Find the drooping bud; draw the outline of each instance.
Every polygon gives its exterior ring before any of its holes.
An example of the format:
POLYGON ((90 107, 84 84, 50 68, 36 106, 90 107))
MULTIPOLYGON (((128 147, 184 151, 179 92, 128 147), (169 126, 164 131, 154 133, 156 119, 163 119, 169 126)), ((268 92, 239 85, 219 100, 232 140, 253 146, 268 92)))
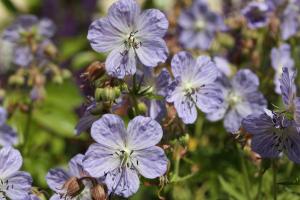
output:
POLYGON ((65 190, 65 193, 61 196, 65 197, 69 197, 73 198, 77 196, 83 191, 85 186, 84 185, 82 181, 76 177, 71 177, 71 178, 67 180, 63 186, 63 190, 65 190))
POLYGON ((107 186, 103 184, 98 184, 94 186, 91 189, 92 200, 107 200, 107 186))

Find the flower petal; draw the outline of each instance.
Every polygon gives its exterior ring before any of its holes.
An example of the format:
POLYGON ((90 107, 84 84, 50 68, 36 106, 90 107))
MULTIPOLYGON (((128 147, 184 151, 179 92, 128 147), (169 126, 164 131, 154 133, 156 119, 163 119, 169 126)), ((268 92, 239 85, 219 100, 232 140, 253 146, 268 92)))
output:
POLYGON ((159 62, 163 62, 167 59, 168 55, 168 49, 166 45, 165 41, 160 38, 157 37, 152 39, 142 40, 141 46, 140 47, 136 49, 136 52, 140 61, 146 66, 150 67, 154 67, 158 65, 159 62))
POLYGON ((63 188, 63 186, 68 179, 71 178, 71 175, 64 170, 63 169, 55 168, 57 169, 53 169, 49 170, 49 171, 46 176, 46 181, 48 185, 53 191, 58 192, 62 190, 63 188))
POLYGON ((53 36, 55 34, 56 28, 53 22, 49 19, 44 19, 40 20, 38 28, 39 30, 39 34, 47 38, 49 38, 53 36))
POLYGON ((139 37, 151 39, 155 37, 163 37, 165 34, 167 30, 169 25, 168 21, 166 17, 162 12, 157 9, 149 9, 142 12, 141 16, 139 16, 137 23, 137 29, 139 30, 137 33, 137 37, 139 37))
POLYGON ((72 176, 81 177, 86 175, 88 173, 84 171, 83 167, 83 163, 84 155, 80 154, 78 154, 72 158, 69 163, 69 174, 72 176))
POLYGON ((117 168, 121 165, 121 161, 119 157, 113 149, 107 147, 100 144, 92 144, 87 151, 84 159, 83 162, 84 169, 91 175, 95 177, 101 177, 108 173, 109 172, 117 168))
POLYGON ((235 133, 240 129, 242 118, 235 109, 231 109, 225 116, 224 121, 224 126, 227 131, 233 133, 235 133))
POLYGON ((175 77, 179 77, 183 76, 184 73, 186 73, 186 71, 190 71, 191 67, 196 64, 192 56, 189 52, 184 51, 178 52, 180 53, 175 54, 171 62, 172 72, 174 76, 175 77))
POLYGON ((18 171, 21 167, 23 160, 22 162, 22 157, 19 151, 10 147, 3 147, 0 151, 0 164, 1 162, 0 169, 0 178, 6 178, 18 171))
POLYGON ((127 130, 128 135, 127 138, 127 146, 132 150, 138 150, 150 147, 156 145, 161 140, 163 133, 163 131, 159 123, 149 117, 138 116, 129 122, 127 130))
POLYGON ((154 146, 149 148, 141 150, 135 151, 132 155, 132 162, 133 164, 140 174, 147 178, 153 179, 162 176, 167 170, 168 160, 164 152, 160 147, 154 146))
MULTIPOLYGON (((266 113, 261 113, 263 114, 252 114, 243 119, 242 123, 242 127, 249 133, 253 135, 260 134, 264 134, 270 132, 272 132, 273 125, 274 125, 270 116, 266 113)), ((267 111, 272 113, 271 111, 267 110, 267 111)))
POLYGON ((216 66, 211 60, 209 56, 199 56, 196 61, 196 64, 195 76, 197 80, 201 85, 198 86, 200 86, 204 84, 206 84, 204 85, 212 83, 215 81, 219 74, 218 70, 216 66))
POLYGON ((257 89, 259 85, 259 80, 257 76, 251 71, 247 69, 241 69, 243 70, 239 70, 232 80, 232 87, 236 90, 244 94, 245 93, 249 93, 257 91, 257 89))
POLYGON ((136 22, 139 17, 140 13, 140 8, 138 4, 137 4, 135 0, 120 0, 110 6, 108 13, 108 19, 112 26, 120 32, 127 33, 128 35, 131 31, 135 31, 137 30, 132 30, 132 28, 137 28, 133 26, 135 26, 136 22))
POLYGON ((106 60, 105 65, 107 71, 109 75, 122 79, 123 78, 127 75, 132 75, 136 73, 136 56, 134 51, 133 48, 126 49, 124 45, 121 46, 111 51, 106 60))
POLYGON ((6 122, 7 118, 7 114, 6 110, 2 107, 0 107, 0 126, 1 126, 6 122))
POLYGON ((220 108, 224 100, 222 99, 224 98, 222 93, 215 85, 211 84, 207 84, 202 87, 192 95, 193 100, 201 111, 205 113, 209 113, 214 112, 220 108))
POLYGON ((32 62, 33 58, 33 56, 30 49, 28 48, 30 47, 17 47, 14 51, 14 60, 13 62, 17 65, 21 66, 26 67, 32 62))
POLYGON ((182 119, 185 124, 191 124, 195 122, 197 117, 197 112, 196 107, 194 103, 191 99, 188 98, 183 96, 184 97, 180 97, 174 101, 174 105, 176 109, 178 116, 182 119))
POLYGON ((24 200, 28 195, 31 189, 32 181, 32 179, 29 173, 25 172, 16 172, 7 179, 8 183, 8 185, 4 190, 5 194, 11 199, 18 200, 24 200))
POLYGON ((119 149, 124 147, 125 146, 124 141, 125 143, 126 131, 125 126, 123 121, 118 115, 110 114, 104 114, 100 119, 93 123, 91 130, 91 135, 96 142, 102 145, 112 149, 119 149))
POLYGON ((18 142, 18 136, 16 132, 9 126, 5 124, 1 126, 0 127, 0 145, 5 146, 9 145, 8 146, 17 144, 18 142))
POLYGON ((123 42, 122 33, 117 29, 112 26, 109 21, 108 18, 102 18, 95 21, 90 25, 87 37, 88 41, 89 40, 92 47, 95 51, 100 52, 107 52, 112 51, 112 50, 121 46, 123 42))
POLYGON ((121 168, 123 169, 117 168, 119 169, 116 169, 110 173, 108 173, 106 177, 105 182, 108 187, 109 191, 120 196, 127 198, 137 192, 140 184, 139 178, 135 170, 134 170, 127 168, 121 168))
POLYGON ((252 137, 251 146, 252 150, 257 153, 264 158, 271 158, 278 157, 280 153, 277 148, 274 147, 275 142, 274 139, 271 134, 265 133, 267 134, 263 134, 255 135, 252 137))
POLYGON ((291 106, 292 102, 293 104, 293 99, 296 92, 296 87, 294 83, 294 80, 295 74, 290 74, 288 68, 283 67, 282 72, 283 70, 282 76, 280 80, 280 87, 283 101, 286 106, 291 106))

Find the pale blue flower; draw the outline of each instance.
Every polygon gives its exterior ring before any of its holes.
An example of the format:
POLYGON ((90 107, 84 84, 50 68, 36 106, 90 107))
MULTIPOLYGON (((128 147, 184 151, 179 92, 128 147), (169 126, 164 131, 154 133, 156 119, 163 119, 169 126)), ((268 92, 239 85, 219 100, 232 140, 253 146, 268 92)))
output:
POLYGON ((267 102, 262 93, 258 91, 259 81, 258 77, 254 73, 247 69, 243 69, 238 71, 236 75, 230 80, 226 77, 224 75, 218 79, 217 83, 218 87, 222 89, 223 96, 224 100, 220 105, 218 109, 213 112, 207 114, 207 118, 212 121, 216 121, 224 118, 223 124, 225 128, 228 132, 235 133, 239 130, 243 118, 247 117, 248 115, 253 114, 262 113, 267 106, 267 102))
MULTIPOLYGON (((68 167, 69 167, 67 172, 63 169, 59 168, 51 169, 46 176, 46 180, 49 187, 57 194, 54 194, 51 198, 51 200, 62 200, 71 198, 68 194, 69 191, 66 190, 69 188, 64 187, 68 181, 69 181, 73 178, 75 178, 79 181, 76 183, 83 183, 84 188, 83 189, 77 196, 72 199, 81 200, 91 200, 91 192, 90 190, 93 185, 91 183, 88 179, 83 180, 84 178, 89 177, 90 177, 89 173, 84 170, 83 167, 83 163, 84 155, 80 154, 78 154, 72 158, 69 163, 68 167)), ((100 181, 100 178, 96 180, 100 181)))
POLYGON ((23 200, 27 198, 31 189, 32 179, 30 175, 26 172, 19 171, 22 165, 22 157, 19 151, 14 149, 10 147, 3 147, 0 151, 0 164, 1 162, 0 169, 0 199, 6 200, 8 198, 14 200, 23 200))
POLYGON ((167 58, 168 54, 168 50, 165 42, 162 38, 165 34, 168 28, 168 21, 163 13, 156 9, 149 9, 142 12, 135 0, 119 0, 109 8, 107 17, 96 20, 91 24, 87 37, 93 49, 98 52, 108 52, 109 54, 106 60, 105 67, 108 74, 118 78, 122 78, 127 75, 132 75, 136 73, 137 60, 147 67, 155 67, 160 62, 164 62, 167 58))
POLYGON ((249 28, 254 29, 264 27, 268 24, 270 17, 270 12, 271 10, 268 4, 267 3, 262 1, 262 2, 253 1, 249 3, 248 3, 246 7, 242 10, 242 13, 245 17, 247 21, 247 24, 249 28))
POLYGON ((291 0, 287 7, 285 9, 281 18, 281 24, 280 28, 281 32, 281 36, 283 40, 286 40, 293 36, 294 36, 299 32, 300 28, 300 16, 299 18, 300 12, 300 0, 291 0))
POLYGON ((14 145, 18 143, 18 136, 16 132, 10 126, 6 124, 7 116, 6 110, 2 107, 0 105, 0 146, 14 145))
POLYGON ((219 74, 219 72, 215 65, 208 56, 200 56, 195 60, 190 53, 186 52, 178 52, 173 58, 171 64, 173 74, 175 78, 171 84, 169 88, 170 91, 168 93, 167 101, 174 104, 174 105, 179 117, 187 124, 194 123, 197 117, 197 111, 196 106, 205 113, 209 113, 213 112, 218 109, 223 100, 222 98, 222 94, 219 88, 216 86, 215 81, 219 74))
POLYGON ((155 146, 161 140, 163 133, 162 129, 158 122, 148 117, 138 116, 130 121, 126 130, 123 120, 119 116, 111 114, 106 114, 92 125, 91 132, 92 137, 97 143, 91 145, 86 153, 86 156, 83 163, 84 167, 92 176, 97 177, 105 176, 105 182, 110 192, 127 198, 137 192, 140 184, 139 178, 139 174, 147 178, 153 179, 164 175, 167 169, 168 160, 163 150, 159 147, 155 146))
POLYGON ((215 37, 216 32, 225 29, 223 18, 215 12, 211 11, 209 7, 205 1, 201 0, 194 0, 192 6, 181 13, 178 20, 178 24, 180 29, 179 36, 179 40, 182 45, 186 48, 192 49, 197 48, 204 50, 209 49, 215 37))
POLYGON ((19 17, 12 25, 5 29, 2 36, 4 40, 11 42, 14 46, 14 58, 13 62, 17 65, 25 67, 28 67, 35 58, 41 66, 45 60, 48 60, 48 56, 45 54, 44 49, 45 45, 51 43, 50 38, 54 36, 55 30, 55 26, 51 20, 47 19, 43 19, 39 20, 36 16, 30 15, 23 15, 19 17), (32 39, 30 42, 28 38, 32 39), (36 50, 32 49, 36 48, 36 50))

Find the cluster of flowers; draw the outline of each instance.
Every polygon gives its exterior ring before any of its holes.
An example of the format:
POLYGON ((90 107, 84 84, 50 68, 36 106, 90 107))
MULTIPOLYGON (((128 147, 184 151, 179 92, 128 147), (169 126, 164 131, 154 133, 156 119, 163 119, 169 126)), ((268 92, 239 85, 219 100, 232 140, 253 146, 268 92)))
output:
POLYGON ((11 71, 15 72, 8 78, 8 83, 14 86, 24 86, 24 85, 30 89, 30 95, 31 99, 36 100, 43 99, 45 91, 44 92, 44 87, 47 77, 52 76, 54 82, 61 83, 63 79, 69 76, 68 71, 60 69, 55 63, 57 56, 57 49, 51 39, 54 35, 56 29, 54 23, 48 19, 39 20, 36 16, 30 15, 22 15, 10 26, 2 33, 1 41, 8 43, 12 50, 11 63, 8 65, 16 67, 11 67, 3 72, 11 71))
MULTIPOLYGON (((118 80, 132 78, 132 89, 128 89, 129 93, 138 91, 140 96, 151 93, 155 96, 146 100, 148 117, 141 116, 136 105, 135 116, 128 124, 127 129, 121 117, 115 114, 103 114, 100 119, 92 114, 98 109, 96 101, 91 104, 76 129, 77 134, 91 127, 91 136, 97 142, 90 146, 85 155, 78 154, 69 162, 69 172, 59 169, 51 169, 46 177, 48 185, 55 193, 51 199, 105 199, 115 194, 125 197, 132 196, 138 189, 140 184, 139 175, 151 179, 163 176, 167 172, 168 160, 163 149, 157 146, 163 136, 163 130, 159 122, 166 112, 166 105, 174 105, 178 117, 186 124, 196 123, 199 108, 211 122, 224 119, 224 126, 227 131, 233 133, 239 132, 241 127, 252 135, 252 149, 263 157, 276 157, 285 152, 290 160, 300 163, 300 142, 300 101, 296 94, 294 64, 290 54, 290 46, 286 43, 272 50, 271 55, 272 65, 276 72, 274 80, 277 93, 281 94, 285 106, 284 110, 267 111, 267 101, 259 90, 259 79, 250 69, 241 69, 233 76, 229 64, 225 59, 218 57, 200 56, 194 59, 191 53, 184 51, 176 53, 172 58, 170 71, 164 68, 158 75, 153 71, 158 64, 167 60, 169 54, 167 46, 163 38, 168 30, 169 22, 161 11, 154 9, 142 11, 135 0, 119 0, 110 7, 107 16, 92 23, 88 32, 88 39, 94 51, 109 53, 105 63, 105 69, 108 75, 118 80)), ((217 31, 227 29, 221 16, 211 11, 204 0, 195 0, 192 6, 179 16, 180 35, 179 41, 187 48, 209 49, 217 31)), ((38 21, 31 16, 27 16, 6 31, 4 37, 15 43, 16 63, 39 65, 45 61, 44 54, 38 50, 43 47, 43 42, 32 43, 31 37, 36 41, 47 41, 52 35, 49 21, 38 21), (36 38, 36 31, 41 38, 36 38)), ((0 152, 0 159, 5 164, 0 167, 0 194, 5 198, 17 199, 34 198, 30 191, 32 180, 28 174, 18 171, 23 161, 19 152, 9 147, 3 147, 0 152)), ((272 13, 283 4, 279 1, 251 2, 242 12, 248 21, 249 28, 258 28, 266 25, 269 21, 272 13)), ((282 37, 285 40, 296 34, 300 26, 298 12, 294 5, 300 4, 297 0, 293 0, 286 6, 283 16, 282 26, 293 23, 294 30, 283 28, 282 37)), ((120 93, 113 98, 124 95, 120 88, 97 88, 95 94, 99 101, 104 99, 103 94, 120 93)), ((0 140, 5 137, 10 145, 16 142, 15 132, 8 127, 9 131, 0 132, 0 140)), ((1 130, 7 128, 5 124, 6 116, 5 112, 0 110, 3 117, 0 117, 1 130)), ((134 98, 133 104, 137 104, 134 98)), ((115 105, 112 110, 119 106, 115 105)))

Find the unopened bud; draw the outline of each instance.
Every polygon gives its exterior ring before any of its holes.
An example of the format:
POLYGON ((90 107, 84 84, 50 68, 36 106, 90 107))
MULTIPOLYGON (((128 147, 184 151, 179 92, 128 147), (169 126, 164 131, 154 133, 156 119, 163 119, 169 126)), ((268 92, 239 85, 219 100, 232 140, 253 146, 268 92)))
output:
POLYGON ((138 114, 143 114, 147 112, 147 107, 145 103, 143 102, 139 102, 138 104, 138 108, 140 113, 138 114))
POLYGON ((96 185, 91 188, 92 200, 107 200, 107 189, 106 185, 102 184, 98 184, 96 185))
POLYGON ((95 97, 96 101, 113 101, 119 97, 121 92, 120 93, 120 89, 116 87, 109 87, 107 88, 97 88, 95 92, 95 97))
POLYGON ((16 75, 12 75, 9 79, 9 84, 14 85, 23 85, 25 82, 24 77, 16 75))
POLYGON ((55 75, 53 78, 53 82, 60 84, 64 81, 63 80, 62 76, 58 75, 55 75))
POLYGON ((63 188, 66 192, 66 194, 64 196, 73 198, 77 196, 83 191, 85 186, 84 185, 81 180, 75 177, 72 177, 66 181, 63 186, 63 188))
POLYGON ((52 58, 56 58, 55 57, 57 54, 57 49, 55 45, 51 43, 47 43, 49 44, 45 45, 44 50, 45 54, 52 58))

